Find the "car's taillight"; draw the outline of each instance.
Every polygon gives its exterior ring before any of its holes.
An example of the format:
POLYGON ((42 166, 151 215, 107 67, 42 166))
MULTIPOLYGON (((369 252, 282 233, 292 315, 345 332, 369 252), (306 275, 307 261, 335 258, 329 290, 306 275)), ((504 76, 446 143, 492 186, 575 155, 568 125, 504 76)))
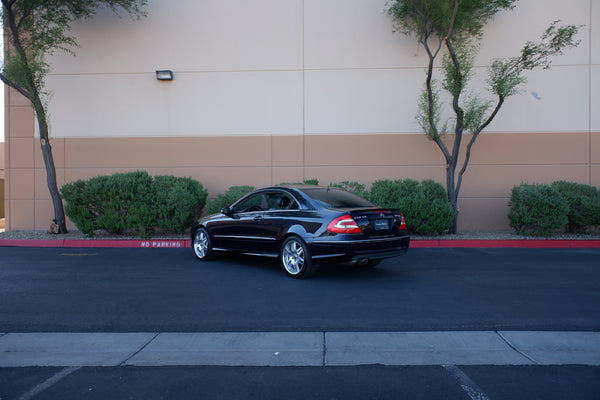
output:
POLYGON ((331 232, 336 233, 360 233, 362 232, 360 228, 354 219, 349 215, 344 215, 337 218, 330 222, 327 229, 331 232))

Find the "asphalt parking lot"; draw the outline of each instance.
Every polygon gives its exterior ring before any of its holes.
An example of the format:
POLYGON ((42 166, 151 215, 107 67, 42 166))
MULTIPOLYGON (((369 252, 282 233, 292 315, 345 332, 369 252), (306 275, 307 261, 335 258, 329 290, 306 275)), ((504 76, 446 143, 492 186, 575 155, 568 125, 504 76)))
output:
POLYGON ((311 280, 288 279, 276 263, 254 258, 232 257, 206 263, 194 261, 190 249, 108 249, 22 248, 0 247, 0 392, 0 398, 349 398, 544 398, 599 399, 600 366, 600 281, 599 250, 517 249, 413 249, 404 257, 385 261, 374 270, 349 269, 340 266, 324 268, 311 280), (126 347, 123 338, 137 336, 132 347, 126 347))

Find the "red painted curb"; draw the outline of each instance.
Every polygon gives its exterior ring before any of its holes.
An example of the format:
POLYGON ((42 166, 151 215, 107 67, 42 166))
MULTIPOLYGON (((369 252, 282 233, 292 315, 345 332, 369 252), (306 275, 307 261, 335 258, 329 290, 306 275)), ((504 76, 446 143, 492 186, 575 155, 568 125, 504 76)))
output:
POLYGON ((585 249, 600 248, 600 240, 539 240, 535 239, 527 240, 504 240, 472 239, 465 240, 457 239, 439 239, 427 240, 411 239, 410 247, 413 248, 533 248, 580 249, 585 249))
POLYGON ((74 239, 56 240, 43 240, 25 239, 21 240, 13 239, 0 239, 0 246, 27 247, 46 247, 69 248, 159 248, 188 248, 192 245, 190 240, 156 240, 152 239, 146 240, 89 240, 82 239, 78 240, 74 239))
MULTIPOLYGON (((600 248, 600 240, 539 240, 535 239, 527 240, 505 240, 471 239, 466 240, 458 239, 411 239, 410 248, 527 248, 586 249, 593 249, 600 248)), ((75 239, 53 240, 17 239, 0 239, 0 246, 25 247, 87 248, 188 248, 192 245, 190 240, 157 240, 153 239, 143 240, 139 239, 129 240, 95 240, 75 239)))

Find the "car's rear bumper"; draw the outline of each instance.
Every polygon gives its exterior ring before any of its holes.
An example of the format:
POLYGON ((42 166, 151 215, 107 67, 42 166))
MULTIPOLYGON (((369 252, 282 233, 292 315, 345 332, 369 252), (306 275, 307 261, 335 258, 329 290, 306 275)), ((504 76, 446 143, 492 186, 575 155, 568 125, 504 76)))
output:
POLYGON ((409 236, 393 236, 395 237, 378 238, 358 240, 343 240, 327 238, 320 239, 316 239, 307 244, 313 260, 318 261, 359 261, 381 259, 395 257, 404 254, 408 250, 410 242, 409 236))

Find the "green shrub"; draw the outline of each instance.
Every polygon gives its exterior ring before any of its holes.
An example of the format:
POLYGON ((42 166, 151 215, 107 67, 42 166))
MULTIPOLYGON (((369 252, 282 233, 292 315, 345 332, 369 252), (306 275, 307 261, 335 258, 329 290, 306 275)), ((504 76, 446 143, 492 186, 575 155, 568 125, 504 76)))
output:
POLYGON ((97 223, 98 211, 93 209, 91 204, 92 200, 89 191, 87 190, 88 182, 83 180, 79 180, 66 184, 62 186, 61 191, 62 196, 65 201, 65 213, 76 225, 78 229, 86 235, 93 236, 94 232, 97 228, 97 223))
POLYGON ((150 210, 143 206, 152 191, 152 178, 145 172, 138 171, 129 173, 120 173, 109 176, 99 176, 85 181, 81 180, 64 185, 61 189, 62 195, 66 202, 65 212, 82 232, 92 237, 95 230, 102 229, 112 233, 120 234, 129 229, 135 229, 139 232, 153 229, 150 225, 143 226, 142 222, 150 219, 150 210))
POLYGON ((556 231, 564 228, 568 221, 568 217, 569 207, 568 203, 558 190, 549 185, 541 184, 530 184, 522 183, 518 186, 513 187, 509 204, 509 224, 519 234, 541 236, 550 236, 556 231))
POLYGON ((280 183, 276 186, 301 186, 305 185, 310 186, 316 186, 320 185, 318 179, 308 179, 301 182, 286 182, 280 183))
POLYGON ((183 233, 195 223, 196 223, 206 203, 207 192, 200 183, 190 178, 182 178, 171 176, 156 176, 154 179, 154 190, 156 197, 154 212, 157 226, 180 233, 183 233))
POLYGON ((224 194, 220 194, 214 199, 208 201, 207 206, 207 214, 216 214, 220 212, 222 208, 227 207, 231 205, 236 201, 245 195, 255 190, 255 188, 251 186, 231 186, 224 194))
POLYGON ((340 188, 350 192, 366 198, 369 194, 366 189, 366 185, 356 182, 345 181, 337 183, 331 183, 330 186, 340 188))
POLYGON ((588 185, 573 182, 561 181, 555 181, 552 185, 564 198, 568 203, 569 207, 567 228, 567 232, 576 233, 586 232, 592 226, 600 225, 600 192, 595 187, 588 185))
POLYGON ((108 176, 100 176, 85 180, 79 180, 65 185, 60 189, 65 202, 65 213, 76 225, 78 229, 89 236, 93 236, 96 230, 102 229, 119 235, 128 230, 135 230, 141 237, 149 237, 156 228, 163 228, 183 233, 198 218, 206 200, 206 194, 201 184, 189 178, 178 178, 171 176, 160 176, 153 178, 144 170, 126 173, 119 173, 108 176))
POLYGON ((452 224, 454 212, 442 185, 432 180, 425 180, 420 183, 412 178, 402 180, 381 180, 374 182, 368 197, 371 201, 383 207, 397 208, 404 214, 409 232, 419 234, 441 234, 449 230, 452 224))
MULTIPOLYGON (((368 199, 377 204, 384 207, 397 207, 401 198, 417 193, 419 184, 418 181, 410 179, 406 179, 404 180, 381 180, 375 181, 372 185, 368 199)), ((402 213, 406 213, 403 209, 402 213)))

